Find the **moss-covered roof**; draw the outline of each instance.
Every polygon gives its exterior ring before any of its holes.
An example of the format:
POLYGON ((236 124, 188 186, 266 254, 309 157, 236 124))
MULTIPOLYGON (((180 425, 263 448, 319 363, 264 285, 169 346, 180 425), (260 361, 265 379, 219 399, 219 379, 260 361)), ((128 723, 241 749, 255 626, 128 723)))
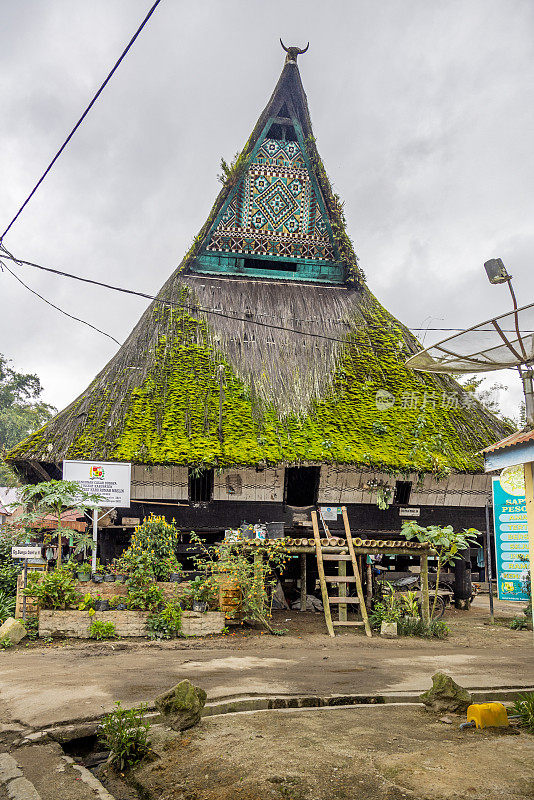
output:
POLYGON ((510 432, 510 428, 491 414, 449 377, 414 372, 406 368, 405 359, 420 347, 408 330, 385 310, 367 288, 345 228, 341 202, 333 192, 315 146, 306 99, 296 64, 286 64, 275 90, 193 246, 117 353, 81 396, 38 431, 12 450, 7 460, 21 469, 28 460, 59 464, 64 458, 122 460, 136 463, 210 465, 216 466, 327 462, 363 465, 396 472, 478 471, 482 466, 479 450, 510 432), (346 285, 332 286, 194 275, 189 269, 227 195, 247 166, 247 157, 269 118, 285 99, 292 108, 305 135, 308 155, 326 203, 338 250, 346 266, 346 285))

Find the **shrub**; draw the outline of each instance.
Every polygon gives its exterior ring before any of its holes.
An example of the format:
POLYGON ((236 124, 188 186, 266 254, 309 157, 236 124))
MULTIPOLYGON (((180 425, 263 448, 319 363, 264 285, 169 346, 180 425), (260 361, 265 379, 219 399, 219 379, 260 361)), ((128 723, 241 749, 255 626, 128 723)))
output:
POLYGON ((520 719, 520 725, 526 728, 529 732, 534 733, 534 692, 529 693, 524 693, 519 695, 519 699, 515 701, 513 708, 513 714, 518 716, 520 719))
POLYGON ((430 636, 434 638, 443 639, 447 638, 450 632, 449 628, 443 620, 437 619, 439 620, 432 620, 429 625, 429 632, 430 636))
POLYGON ((14 616, 16 603, 16 599, 15 596, 10 596, 0 589, 0 623, 3 623, 9 617, 14 616))
POLYGON ((152 614, 148 619, 147 625, 151 638, 164 639, 172 639, 179 635, 181 628, 181 620, 182 610, 178 600, 172 600, 166 604, 162 610, 157 613, 152 614))
POLYGON ((108 640, 117 638, 117 635, 115 626, 112 622, 106 621, 94 620, 89 629, 89 638, 99 640, 108 640))
POLYGON ((443 639, 447 637, 450 631, 447 625, 441 620, 433 620, 428 626, 421 618, 409 617, 401 617, 398 621, 398 626, 397 631, 399 635, 406 636, 417 636, 429 639, 432 638, 443 639))
POLYGON ((144 559, 143 570, 152 572, 156 579, 163 580, 167 579, 170 573, 180 572, 181 564, 176 560, 175 550, 178 543, 179 531, 173 523, 168 523, 164 517, 151 516, 136 528, 128 548, 117 562, 117 569, 130 574, 139 570, 139 555, 143 555, 144 559))
POLYGON ((154 611, 158 609, 164 601, 163 595, 161 589, 156 586, 152 583, 147 585, 141 584, 129 586, 129 592, 127 600, 128 609, 146 611, 154 611))
POLYGON ((102 723, 99 741, 106 749, 110 750, 110 762, 116 769, 121 770, 132 766, 137 763, 148 754, 150 743, 148 737, 150 723, 144 720, 143 716, 146 710, 146 705, 127 710, 122 708, 121 704, 117 702, 115 710, 106 716, 102 723))
POLYGON ((76 585, 70 573, 60 567, 52 572, 43 574, 33 571, 28 574, 28 585, 24 592, 26 596, 34 597, 42 609, 64 610, 68 607, 75 605, 79 602, 79 595, 76 589, 76 585))
POLYGON ((204 578, 196 576, 185 589, 182 595, 182 603, 185 609, 191 609, 194 602, 206 603, 210 606, 215 605, 218 600, 219 592, 218 587, 212 577, 204 578))
POLYGON ((528 622, 527 618, 518 617, 514 617, 511 621, 509 625, 510 629, 515 630, 523 630, 528 628, 528 622))
POLYGON ((12 531, 8 528, 0 528, 0 591, 8 595, 15 595, 18 574, 21 572, 22 566, 21 562, 14 561, 11 556, 11 547, 20 544, 24 539, 24 534, 12 531))

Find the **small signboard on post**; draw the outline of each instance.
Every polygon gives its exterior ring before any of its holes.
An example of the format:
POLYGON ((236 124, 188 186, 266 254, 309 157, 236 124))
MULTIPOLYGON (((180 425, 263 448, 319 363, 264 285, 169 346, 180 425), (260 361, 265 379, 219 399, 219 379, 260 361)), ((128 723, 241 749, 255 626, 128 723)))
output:
POLYGON ((525 490, 522 466, 503 469, 501 476, 493 478, 493 501, 498 597, 501 600, 529 601, 529 545, 525 490))
POLYGON ((25 559, 23 560, 41 558, 41 546, 13 546, 11 550, 11 555, 13 559, 25 559))

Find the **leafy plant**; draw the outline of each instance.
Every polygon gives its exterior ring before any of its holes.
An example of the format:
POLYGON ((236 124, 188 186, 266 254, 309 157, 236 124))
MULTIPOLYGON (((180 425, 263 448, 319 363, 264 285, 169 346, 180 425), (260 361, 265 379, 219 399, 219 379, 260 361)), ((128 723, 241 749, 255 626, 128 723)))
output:
POLYGON ((380 629, 382 622, 390 623, 399 621, 403 612, 402 602, 401 598, 396 596, 394 588, 391 583, 387 582, 383 585, 382 594, 382 598, 375 601, 369 617, 370 624, 375 629, 380 629))
POLYGON ((38 616, 32 616, 26 618, 26 620, 22 622, 26 630, 26 638, 32 641, 36 640, 38 638, 39 626, 39 620, 38 616))
POLYGON ((420 618, 409 616, 404 616, 399 619, 397 625, 397 631, 400 636, 416 636, 430 639, 432 638, 443 639, 448 636, 450 631, 447 625, 441 620, 433 620, 428 625, 420 618))
POLYGON ((214 605, 218 599, 218 587, 213 577, 203 578, 197 575, 183 591, 182 598, 182 604, 185 609, 191 609, 195 602, 201 603, 205 603, 209 605, 214 605))
MULTIPOLYGON (((48 523, 42 527, 54 527, 58 544, 60 546, 62 536, 72 536, 72 531, 61 524, 62 513, 69 508, 78 510, 82 512, 103 499, 100 495, 88 493, 81 489, 76 482, 60 480, 49 480, 34 485, 30 484, 24 486, 20 489, 21 501, 24 508, 23 513, 17 519, 17 526, 23 525, 29 531, 44 517, 50 515, 56 519, 53 526, 48 523)), ((61 547, 58 546, 58 565, 61 565, 61 547)))
POLYGON ((513 714, 518 716, 520 720, 520 725, 526 728, 529 732, 534 733, 534 692, 524 693, 519 695, 519 699, 515 701, 513 708, 513 714))
POLYGON ((83 611, 94 610, 96 601, 96 598, 91 595, 90 593, 86 593, 81 600, 78 606, 78 610, 83 611))
POLYGON ((168 602, 158 613, 154 613, 149 616, 147 623, 148 629, 152 638, 163 639, 170 639, 175 638, 179 635, 181 628, 181 622, 182 610, 179 601, 176 599, 168 602))
POLYGON ((401 599, 404 613, 408 616, 416 618, 420 616, 419 598, 417 591, 407 591, 402 594, 401 599))
POLYGON ((449 628, 443 620, 439 619, 437 620, 431 620, 428 627, 429 632, 430 636, 440 639, 444 639, 448 636, 450 632, 449 628))
POLYGON ((16 599, 15 596, 11 596, 0 590, 0 623, 4 622, 10 617, 14 616, 16 603, 16 599))
POLYGON ((76 605, 79 601, 79 597, 74 580, 69 572, 61 568, 49 573, 28 572, 28 584, 24 592, 26 596, 35 598, 42 609, 64 609, 76 605))
POLYGON ((116 595, 109 598, 109 605, 110 609, 115 609, 117 608, 119 604, 126 604, 127 600, 126 596, 116 595))
POLYGON ((268 540, 254 546, 253 551, 245 546, 243 541, 233 541, 225 540, 219 547, 210 549, 198 535, 192 532, 191 541, 195 548, 200 548, 201 554, 193 557, 198 569, 217 577, 221 576, 230 580, 240 591, 242 600, 241 609, 235 613, 242 613, 244 618, 257 621, 271 633, 280 635, 286 632, 273 629, 269 621, 272 615, 272 602, 279 576, 283 571, 288 557, 287 549, 282 539, 268 540))
POLYGON ((128 548, 117 562, 118 571, 130 574, 137 572, 141 566, 143 570, 152 572, 157 580, 166 580, 171 573, 181 572, 182 567, 176 558, 175 552, 178 542, 179 532, 174 523, 168 523, 163 516, 156 516, 152 515, 139 526, 135 530, 128 548))
POLYGON ((108 640, 117 638, 117 635, 115 625, 109 621, 93 620, 89 629, 89 638, 99 640, 108 640))
POLYGON ((15 645, 9 637, 6 637, 1 640, 0 641, 0 648, 2 649, 6 649, 10 648, 15 645))
POLYGON ((147 708, 146 704, 136 708, 124 709, 118 701, 114 710, 104 717, 101 727, 101 731, 98 738, 103 747, 111 752, 109 760, 113 767, 121 771, 136 764, 147 755, 150 749, 150 742, 148 737, 150 723, 143 718, 147 708))
POLYGON ((74 545, 73 555, 77 555, 83 552, 83 556, 84 562, 87 558, 87 552, 92 553, 95 544, 92 531, 87 529, 84 531, 73 531, 72 534, 74 545))
POLYGON ((421 542, 427 542, 436 551, 438 560, 434 597, 430 617, 434 617, 439 591, 439 577, 443 567, 457 560, 462 558, 461 551, 465 550, 472 546, 477 545, 476 538, 481 534, 478 530, 473 528, 465 529, 461 532, 455 532, 452 526, 441 527, 436 525, 425 527, 420 526, 412 520, 404 520, 401 531, 407 540, 416 539, 421 542))
POLYGON ((528 622, 526 618, 518 617, 514 617, 510 622, 509 627, 513 630, 523 630, 528 628, 528 622))

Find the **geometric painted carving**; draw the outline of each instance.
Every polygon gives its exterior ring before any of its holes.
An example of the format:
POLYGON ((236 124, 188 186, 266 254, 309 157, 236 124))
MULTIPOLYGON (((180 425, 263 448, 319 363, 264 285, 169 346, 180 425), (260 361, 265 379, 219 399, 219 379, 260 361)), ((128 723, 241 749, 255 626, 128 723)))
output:
POLYGON ((334 254, 327 227, 322 215, 314 187, 307 171, 300 146, 296 141, 265 139, 256 154, 244 177, 240 181, 219 223, 206 247, 207 251, 243 254, 250 254, 334 261, 334 254))

